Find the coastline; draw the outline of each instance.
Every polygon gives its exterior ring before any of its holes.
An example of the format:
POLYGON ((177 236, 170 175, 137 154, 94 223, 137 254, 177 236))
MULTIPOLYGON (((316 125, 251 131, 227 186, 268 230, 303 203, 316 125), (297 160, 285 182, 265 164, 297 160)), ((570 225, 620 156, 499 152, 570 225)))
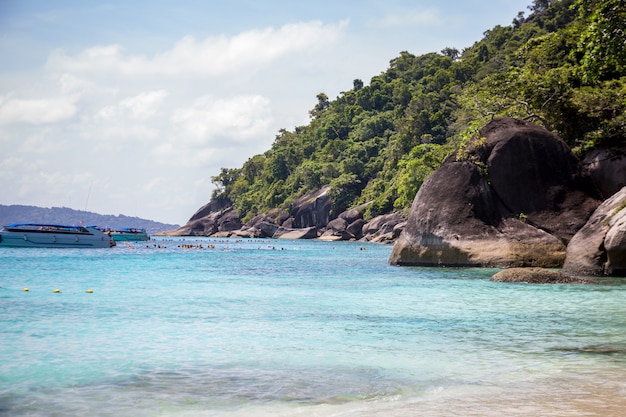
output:
POLYGON ((257 417, 386 417, 426 416, 431 417, 500 417, 504 416, 525 417, 578 417, 583 416, 606 417, 620 417, 626 415, 626 381, 619 380, 619 375, 613 375, 614 378, 606 379, 598 376, 602 381, 581 381, 579 376, 572 375, 567 379, 532 382, 533 387, 530 391, 516 386, 513 380, 509 386, 473 386, 431 390, 422 396, 403 399, 396 397, 377 399, 355 403, 333 404, 326 403, 314 406, 282 406, 278 408, 274 406, 245 408, 235 411, 218 413, 211 416, 234 417, 252 416, 257 417))

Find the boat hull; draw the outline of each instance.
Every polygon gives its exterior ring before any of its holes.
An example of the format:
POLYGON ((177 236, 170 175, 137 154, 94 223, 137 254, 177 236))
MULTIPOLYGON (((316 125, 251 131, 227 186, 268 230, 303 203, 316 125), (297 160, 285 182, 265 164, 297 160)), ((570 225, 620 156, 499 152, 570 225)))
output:
POLYGON ((150 238, 148 234, 144 232, 129 232, 111 231, 111 237, 116 241, 148 241, 150 238))
POLYGON ((85 227, 80 232, 46 231, 20 230, 4 230, 0 231, 0 247, 27 247, 50 248, 109 248, 116 245, 114 240, 109 236, 95 228, 85 227))

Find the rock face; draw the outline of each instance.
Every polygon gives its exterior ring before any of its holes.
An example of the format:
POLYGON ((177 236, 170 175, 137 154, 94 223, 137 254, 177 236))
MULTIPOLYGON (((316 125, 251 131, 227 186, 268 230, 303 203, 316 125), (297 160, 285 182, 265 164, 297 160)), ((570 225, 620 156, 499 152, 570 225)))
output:
POLYGON ((373 219, 362 227, 362 239, 368 241, 382 243, 392 242, 396 240, 404 229, 407 223, 405 217, 398 213, 392 213, 390 214, 378 216, 373 219))
POLYGON ((320 236, 320 239, 325 240, 333 241, 338 240, 350 240, 356 237, 347 230, 349 225, 346 219, 340 217, 331 221, 330 221, 326 227, 326 231, 320 236))
POLYGON ((594 150, 587 155, 582 162, 585 171, 594 181, 602 195, 605 199, 610 197, 626 185, 626 148, 614 149, 610 149, 594 150))
POLYGON ((331 200, 329 196, 330 186, 323 186, 319 191, 314 193, 305 195, 296 200, 291 211, 291 215, 293 219, 292 228, 306 228, 315 227, 319 228, 328 225, 331 205, 331 200))
POLYGON ((226 203, 216 202, 212 201, 197 211, 184 226, 172 232, 167 233, 167 235, 184 236, 206 236, 213 235, 219 232, 227 232, 239 229, 242 225, 240 220, 236 212, 231 206, 226 203))
POLYGON ((564 263, 567 243, 582 226, 599 204, 599 194, 591 181, 581 175, 579 163, 563 141, 543 128, 527 122, 506 118, 492 121, 480 132, 482 139, 464 155, 453 155, 422 185, 414 200, 406 227, 395 243, 389 263, 400 265, 482 266, 493 267, 560 267, 564 263))
POLYGON ((341 240, 359 240, 380 243, 391 243, 399 236, 406 224, 406 219, 399 213, 393 213, 377 216, 366 222, 358 209, 352 209, 342 213, 335 219, 329 222, 319 239, 332 241, 341 240))
POLYGON ((563 271, 572 274, 597 276, 603 275, 626 276, 626 186, 603 203, 594 213, 586 224, 573 238, 567 248, 567 255, 563 271))

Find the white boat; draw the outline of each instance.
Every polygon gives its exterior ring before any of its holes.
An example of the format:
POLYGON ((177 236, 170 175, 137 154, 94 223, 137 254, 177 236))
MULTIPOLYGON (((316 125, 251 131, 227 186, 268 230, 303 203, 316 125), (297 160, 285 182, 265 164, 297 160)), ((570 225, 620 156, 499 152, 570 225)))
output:
POLYGON ((139 228, 121 228, 117 229, 109 229, 105 231, 108 234, 116 241, 146 241, 150 239, 150 238, 145 229, 139 228))
POLYGON ((0 247, 30 247, 53 248, 107 248, 115 246, 115 242, 111 237, 95 227, 89 226, 74 226, 50 224, 24 223, 12 223, 4 226, 0 231, 0 247))

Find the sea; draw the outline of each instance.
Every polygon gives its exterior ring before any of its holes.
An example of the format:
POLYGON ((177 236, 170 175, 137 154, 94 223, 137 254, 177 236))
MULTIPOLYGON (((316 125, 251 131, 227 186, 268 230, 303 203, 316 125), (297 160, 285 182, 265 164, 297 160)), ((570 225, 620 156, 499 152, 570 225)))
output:
POLYGON ((305 416, 331 417, 462 416, 626 416, 626 280, 604 279, 595 285, 537 285, 496 283, 489 280, 498 269, 389 266, 390 245, 356 242, 161 237, 145 242, 121 243, 110 249, 42 249, 0 248, 0 416, 178 417, 305 416))

